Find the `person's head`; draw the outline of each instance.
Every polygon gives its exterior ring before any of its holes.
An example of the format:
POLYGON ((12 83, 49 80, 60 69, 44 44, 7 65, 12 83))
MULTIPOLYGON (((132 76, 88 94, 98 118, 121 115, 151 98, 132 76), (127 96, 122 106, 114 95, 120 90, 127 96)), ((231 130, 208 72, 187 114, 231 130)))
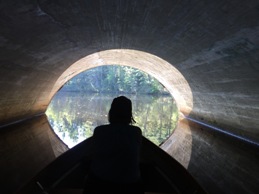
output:
POLYGON ((124 96, 121 96, 114 98, 111 105, 108 116, 108 120, 111 124, 116 123, 120 123, 131 124, 135 123, 135 121, 132 115, 132 105, 131 100, 127 98, 124 96))

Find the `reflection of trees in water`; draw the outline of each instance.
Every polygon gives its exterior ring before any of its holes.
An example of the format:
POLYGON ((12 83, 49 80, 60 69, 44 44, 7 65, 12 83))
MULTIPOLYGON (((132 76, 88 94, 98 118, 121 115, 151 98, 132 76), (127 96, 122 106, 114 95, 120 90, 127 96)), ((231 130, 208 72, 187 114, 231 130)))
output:
POLYGON ((177 108, 171 97, 158 97, 160 98, 153 99, 151 103, 145 103, 138 107, 138 111, 135 112, 135 116, 138 121, 140 127, 142 128, 143 134, 146 137, 156 144, 158 145, 168 138, 175 128, 176 126, 178 117, 177 108))
MULTIPOLYGON (((99 125, 108 123, 107 116, 112 100, 115 96, 103 95, 96 95, 72 93, 58 93, 52 101, 47 111, 47 113, 50 123, 55 131, 62 133, 63 140, 67 134, 74 142, 77 142, 80 137, 85 139, 91 136, 95 127, 99 125)), ((176 127, 178 116, 177 108, 172 97, 168 96, 154 97, 147 95, 140 95, 136 96, 129 96, 133 104, 133 114, 138 126, 142 129, 143 135, 149 139, 157 145, 161 144, 165 140, 169 137, 175 127, 176 127)))

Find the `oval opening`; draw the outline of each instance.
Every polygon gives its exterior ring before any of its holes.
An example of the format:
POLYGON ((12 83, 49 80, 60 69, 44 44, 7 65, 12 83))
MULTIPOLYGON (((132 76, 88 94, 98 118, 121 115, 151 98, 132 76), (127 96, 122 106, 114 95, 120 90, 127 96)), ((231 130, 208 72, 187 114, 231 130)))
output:
POLYGON ((64 84, 64 85, 56 94, 52 100, 46 112, 50 123, 53 129, 63 142, 71 148, 87 138, 91 137, 96 126, 108 123, 107 115, 113 98, 122 95, 126 96, 131 99, 133 108, 133 115, 137 123, 135 125, 139 126, 142 130, 143 135, 158 146, 163 143, 166 139, 170 137, 176 127, 178 119, 178 109, 174 99, 166 89, 155 78, 140 70, 131 67, 118 65, 105 65, 90 69, 77 75, 64 84))

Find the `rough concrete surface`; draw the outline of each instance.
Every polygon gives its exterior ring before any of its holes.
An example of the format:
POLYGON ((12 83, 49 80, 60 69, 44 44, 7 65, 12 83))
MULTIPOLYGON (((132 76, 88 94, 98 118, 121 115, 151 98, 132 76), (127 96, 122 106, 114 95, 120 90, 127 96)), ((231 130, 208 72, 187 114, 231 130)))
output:
MULTIPOLYGON (((259 16, 259 0, 219 0, 215 1, 197 0, 153 0, 98 0, 10 0, 0 2, 0 120, 1 130, 5 130, 7 125, 17 121, 22 120, 44 113, 56 90, 62 86, 65 78, 71 78, 82 71, 100 65, 109 65, 111 61, 121 65, 127 65, 141 69, 155 77, 166 86, 175 98, 180 111, 183 115, 222 130, 228 134, 240 137, 252 142, 258 148, 259 136, 259 16), (111 55, 115 50, 119 52, 121 57, 117 55, 111 55), (90 59, 80 65, 84 58, 90 59)), ((213 193, 212 187, 226 193, 256 193, 254 186, 259 183, 257 174, 248 168, 255 168, 249 163, 258 159, 238 149, 225 135, 215 138, 209 130, 205 135, 190 128, 190 132, 183 131, 183 136, 186 144, 171 144, 173 151, 175 146, 182 148, 186 145, 186 155, 184 150, 177 152, 182 156, 177 156, 202 185, 213 193), (212 159, 228 162, 228 158, 218 154, 218 149, 224 146, 225 154, 237 159, 230 160, 236 165, 225 169, 225 162, 219 163, 216 171, 221 173, 215 175, 202 172, 200 166, 205 165, 207 169, 213 169, 212 159), (199 153, 207 153, 208 161, 194 160, 190 150, 195 149, 199 153), (205 146, 207 141, 214 142, 209 148, 205 146), (219 182, 225 171, 228 175, 219 182), (186 159, 192 161, 187 166, 186 159), (232 187, 227 183, 234 183, 232 187), (248 178, 251 184, 247 184, 248 178), (241 159, 237 156, 242 154, 241 159)), ((5 155, 4 159, 8 160, 9 155, 5 155)))

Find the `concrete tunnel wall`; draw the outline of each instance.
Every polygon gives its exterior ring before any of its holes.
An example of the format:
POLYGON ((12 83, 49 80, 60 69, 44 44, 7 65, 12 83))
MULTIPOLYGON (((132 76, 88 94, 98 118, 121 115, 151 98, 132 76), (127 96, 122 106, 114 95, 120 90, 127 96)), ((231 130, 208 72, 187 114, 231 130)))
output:
MULTIPOLYGON (((228 138, 207 128, 191 124, 181 124, 188 122, 184 119, 178 126, 177 130, 162 147, 185 166, 210 193, 239 193, 257 193, 258 175, 258 161, 259 123, 259 75, 259 2, 255 0, 242 1, 238 0, 219 1, 191 0, 173 1, 117 0, 111 1, 77 0, 73 1, 41 0, 37 1, 31 0, 24 1, 11 0, 0 3, 0 71, 0 117, 1 131, 5 130, 8 124, 44 113, 52 97, 60 86, 64 77, 71 77, 82 70, 102 64, 109 65, 107 57, 112 61, 134 66, 147 72, 154 76, 169 89, 175 98, 182 114, 191 118, 232 133, 253 142, 251 146, 243 142, 238 144, 232 138, 228 138), (87 66, 69 74, 70 68, 83 58, 88 57, 113 49, 127 49, 118 51, 140 51, 172 66, 171 70, 163 69, 161 63, 144 63, 149 61, 149 57, 141 61, 144 56, 128 55, 128 59, 118 58, 113 55, 105 56, 99 54, 99 61, 95 60, 87 66)), ((45 166, 40 161, 38 166, 45 166)))

